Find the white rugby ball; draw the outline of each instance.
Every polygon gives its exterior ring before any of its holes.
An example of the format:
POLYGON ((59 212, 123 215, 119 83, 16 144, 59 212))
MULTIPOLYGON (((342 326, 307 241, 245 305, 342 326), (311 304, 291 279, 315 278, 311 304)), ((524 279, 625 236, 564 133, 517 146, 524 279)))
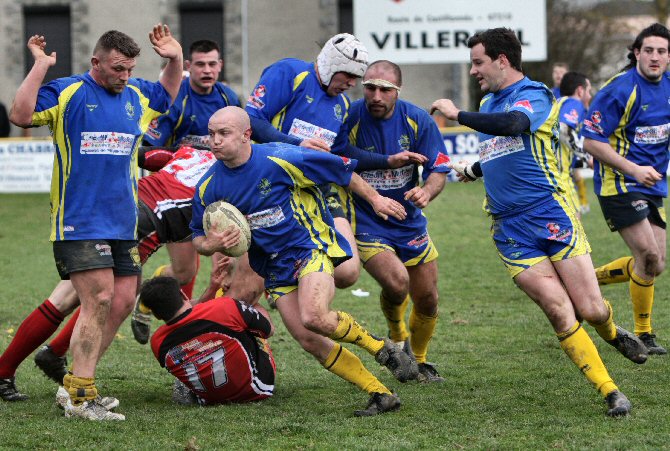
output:
POLYGON ((243 255, 249 249, 251 241, 251 234, 249 225, 244 216, 236 207, 229 203, 222 201, 217 201, 208 205, 203 214, 203 224, 205 233, 208 234, 211 229, 221 232, 231 225, 237 228, 240 232, 240 242, 236 245, 221 252, 226 255, 236 257, 243 255))

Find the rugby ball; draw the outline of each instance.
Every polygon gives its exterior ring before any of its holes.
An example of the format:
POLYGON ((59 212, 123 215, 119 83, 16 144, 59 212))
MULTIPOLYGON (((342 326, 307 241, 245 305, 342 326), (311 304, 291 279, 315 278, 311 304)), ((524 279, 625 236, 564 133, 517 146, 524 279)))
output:
POLYGON ((210 230, 223 231, 231 225, 237 228, 240 232, 240 241, 237 245, 222 252, 226 255, 236 257, 243 255, 249 249, 251 241, 251 234, 249 225, 244 216, 236 207, 229 203, 222 201, 217 201, 208 205, 203 214, 203 225, 206 236, 210 230))

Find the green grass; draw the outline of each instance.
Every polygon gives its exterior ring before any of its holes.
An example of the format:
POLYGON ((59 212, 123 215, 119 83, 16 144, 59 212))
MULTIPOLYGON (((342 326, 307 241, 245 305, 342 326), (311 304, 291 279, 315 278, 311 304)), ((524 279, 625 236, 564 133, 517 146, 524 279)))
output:
MULTIPOLYGON (((32 397, 27 403, 0 403, 0 449, 183 449, 193 444, 201 449, 658 449, 668 447, 667 407, 670 403, 670 366, 668 357, 654 357, 640 367, 624 359, 587 327, 616 383, 634 403, 633 415, 621 420, 606 418, 604 402, 560 349, 550 325, 538 308, 513 284, 499 260, 489 237, 489 221, 481 211, 482 184, 448 184, 441 196, 428 209, 431 235, 440 249, 440 320, 428 355, 448 381, 440 385, 399 384, 369 356, 354 349, 370 369, 400 394, 403 404, 399 412, 372 418, 353 418, 352 411, 366 404, 366 395, 326 371, 298 347, 284 329, 276 312, 272 312, 278 331, 272 342, 278 368, 276 397, 262 403, 204 408, 182 408, 170 402, 171 377, 157 364, 148 347, 136 344, 126 322, 98 368, 98 383, 103 393, 119 397, 126 422, 98 423, 67 420, 54 405, 55 385, 42 376, 29 358, 19 369, 16 380, 20 389, 32 397)), ((48 195, 1 195, 0 200, 0 271, 3 283, 0 292, 0 349, 5 349, 18 325, 48 294, 58 279, 48 238, 48 195)), ((372 293, 368 298, 355 298, 348 290, 338 291, 333 307, 349 311, 370 330, 384 335, 386 328, 377 304, 379 289, 365 273, 356 286, 372 293)), ((592 197, 591 212, 584 219, 597 265, 627 253, 619 236, 609 232, 592 197)), ((668 275, 657 281, 654 323, 663 344, 670 345, 669 296, 668 275)), ((625 327, 632 328, 632 316, 626 286, 607 286, 603 291, 615 308, 615 319, 625 327)), ((167 259, 162 251, 147 264, 149 272, 167 259)), ((205 263, 199 279, 200 290, 205 286, 209 265, 205 263)))

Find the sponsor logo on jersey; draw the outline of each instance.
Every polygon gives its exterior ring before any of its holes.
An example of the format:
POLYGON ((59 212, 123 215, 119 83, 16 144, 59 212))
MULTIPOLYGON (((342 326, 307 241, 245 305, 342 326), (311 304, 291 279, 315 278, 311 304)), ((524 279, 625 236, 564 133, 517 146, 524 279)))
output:
POLYGON ((260 192, 262 196, 267 196, 271 191, 271 182, 266 178, 262 178, 258 185, 259 192, 260 192))
POLYGON ((579 115, 576 109, 571 109, 571 110, 563 115, 564 118, 567 123, 574 124, 578 122, 579 120, 579 115))
POLYGON ((670 123, 660 125, 650 126, 636 127, 635 132, 634 142, 638 144, 654 144, 665 143, 670 135, 670 123))
POLYGON ((254 230, 262 228, 268 228, 279 224, 285 220, 285 216, 280 206, 276 206, 271 208, 253 213, 246 216, 247 221, 251 230, 254 230))
POLYGON ((89 110, 89 111, 93 112, 98 106, 97 104, 86 104, 86 106, 89 110))
POLYGON ((263 85, 258 85, 254 90, 252 95, 257 98, 261 98, 265 96, 266 90, 265 86, 263 85))
POLYGON ((584 126, 585 130, 602 135, 603 134, 603 130, 599 123, 602 121, 602 114, 598 111, 594 111, 591 115, 591 117, 587 119, 586 117, 584 120, 584 126))
POLYGON ((310 123, 297 118, 295 118, 292 123, 288 133, 289 136, 300 138, 301 140, 313 138, 317 138, 322 140, 330 146, 334 144, 337 133, 322 127, 310 123))
POLYGON ((345 168, 349 168, 349 167, 351 164, 351 159, 347 157, 341 156, 340 157, 342 160, 345 168))
POLYGON ((314 98, 308 95, 305 95, 305 96, 307 103, 311 104, 313 102, 314 98))
POLYGON ((250 96, 247 101, 247 102, 246 106, 252 108, 257 109, 259 110, 264 108, 265 104, 261 99, 253 96, 250 96))
POLYGON ((524 150, 523 140, 521 136, 496 136, 492 138, 479 143, 479 157, 482 164, 495 159, 501 157, 524 150))
POLYGON ((131 154, 135 141, 136 137, 132 134, 112 132, 81 132, 80 149, 80 154, 89 154, 127 156, 131 154))
POLYGON ((532 113, 534 113, 534 111, 530 102, 531 101, 525 100, 519 100, 513 104, 513 107, 519 107, 523 108, 532 113))
POLYGON ((395 169, 384 169, 365 171, 361 172, 360 175, 367 183, 377 190, 390 190, 403 188, 411 182, 414 171, 414 165, 410 165, 395 169))

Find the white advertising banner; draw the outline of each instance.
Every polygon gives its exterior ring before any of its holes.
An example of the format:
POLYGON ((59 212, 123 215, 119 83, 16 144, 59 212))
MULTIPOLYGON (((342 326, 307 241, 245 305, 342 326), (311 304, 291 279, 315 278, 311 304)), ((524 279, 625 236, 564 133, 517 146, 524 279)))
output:
POLYGON ((52 142, 48 140, 22 140, 0 139, 0 193, 22 193, 49 192, 50 188, 54 154, 54 148, 52 142))
POLYGON ((523 61, 544 61, 547 57, 545 0, 353 0, 354 33, 367 47, 371 61, 385 59, 401 64, 434 63, 460 63, 469 62, 468 38, 478 31, 499 27, 506 27, 514 30, 522 43, 523 61))

